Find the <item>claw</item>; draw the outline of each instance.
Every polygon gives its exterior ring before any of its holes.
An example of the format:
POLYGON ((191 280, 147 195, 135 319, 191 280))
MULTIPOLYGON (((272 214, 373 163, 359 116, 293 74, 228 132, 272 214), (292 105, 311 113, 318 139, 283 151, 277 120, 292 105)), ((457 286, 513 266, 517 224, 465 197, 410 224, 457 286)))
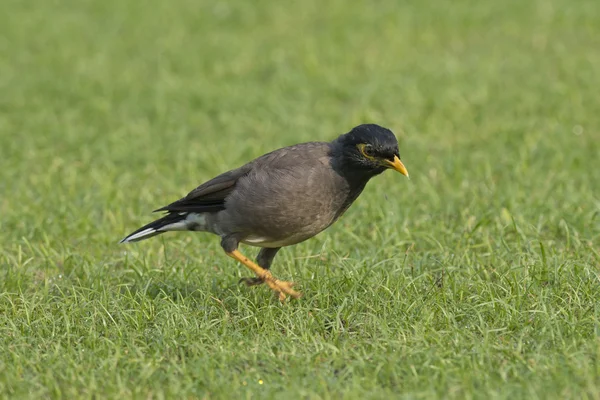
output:
POLYGON ((265 281, 271 289, 279 294, 279 299, 283 302, 288 294, 290 296, 293 298, 300 298, 302 294, 292 289, 294 282, 283 281, 277 280, 271 276, 269 277, 265 277, 265 281))

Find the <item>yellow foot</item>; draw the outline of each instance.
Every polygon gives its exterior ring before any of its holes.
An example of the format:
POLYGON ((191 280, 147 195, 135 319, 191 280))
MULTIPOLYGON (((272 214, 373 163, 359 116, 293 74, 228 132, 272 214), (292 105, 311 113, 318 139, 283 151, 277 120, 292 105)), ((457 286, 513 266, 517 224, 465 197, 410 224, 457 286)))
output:
POLYGON ((299 298, 302 296, 301 293, 294 290, 292 288, 295 284, 292 282, 276 280, 271 274, 271 278, 265 278, 265 281, 269 287, 273 290, 278 293, 279 300, 282 302, 286 299, 286 294, 294 298, 299 298))
POLYGON ((244 282, 249 286, 257 285, 264 282, 274 291, 278 294, 279 298, 282 302, 286 299, 286 295, 296 298, 302 297, 300 293, 292 289, 294 283, 285 281, 281 281, 277 279, 267 270, 261 267, 243 255, 238 250, 234 250, 233 252, 227 254, 243 264, 254 272, 258 276, 255 278, 244 278, 239 281, 244 282))

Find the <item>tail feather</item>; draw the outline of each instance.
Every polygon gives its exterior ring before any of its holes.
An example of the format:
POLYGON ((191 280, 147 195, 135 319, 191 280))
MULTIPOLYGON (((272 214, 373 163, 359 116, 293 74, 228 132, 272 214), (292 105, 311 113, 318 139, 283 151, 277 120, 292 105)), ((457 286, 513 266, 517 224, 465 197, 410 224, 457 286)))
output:
POLYGON ((130 234, 120 241, 119 243, 124 243, 141 241, 168 231, 199 230, 203 230, 204 219, 203 215, 196 213, 190 213, 182 212, 180 213, 171 213, 140 228, 130 234))

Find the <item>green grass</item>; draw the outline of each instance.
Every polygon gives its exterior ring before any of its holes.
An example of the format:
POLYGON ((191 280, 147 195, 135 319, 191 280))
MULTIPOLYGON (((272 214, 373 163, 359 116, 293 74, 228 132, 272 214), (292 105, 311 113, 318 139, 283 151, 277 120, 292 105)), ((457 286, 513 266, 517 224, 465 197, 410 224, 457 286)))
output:
POLYGON ((0 398, 320 398, 324 399, 433 398, 600 398, 600 5, 597 0, 481 1, 330 1, 277 2, 65 0, 4 0, 0 22, 0 398), (373 180, 357 202, 336 225, 313 239, 282 251, 273 265, 277 276, 300 283, 304 298, 281 305, 266 287, 246 288, 236 282, 248 273, 221 252, 218 238, 207 234, 171 234, 125 247, 116 241, 153 217, 150 211, 178 198, 199 183, 277 147, 310 140, 329 140, 362 122, 375 122, 395 130, 411 180, 389 172, 373 180))

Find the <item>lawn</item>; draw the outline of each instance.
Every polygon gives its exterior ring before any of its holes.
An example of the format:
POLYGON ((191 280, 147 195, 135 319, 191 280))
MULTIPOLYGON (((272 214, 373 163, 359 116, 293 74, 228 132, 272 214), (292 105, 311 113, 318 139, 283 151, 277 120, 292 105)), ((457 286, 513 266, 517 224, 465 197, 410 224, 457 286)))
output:
POLYGON ((596 0, 319 1, 283 2, 264 0, 249 2, 174 0, 3 0, 0 25, 0 398, 145 398, 472 399, 600 398, 600 3, 596 0), (297 282, 305 297, 282 304, 266 287, 247 288, 237 282, 250 273, 222 253, 218 238, 209 234, 171 233, 140 243, 117 245, 122 237, 153 218, 151 211, 181 197, 201 182, 275 148, 309 140, 330 140, 365 121, 390 127, 399 137, 401 155, 412 179, 388 171, 370 182, 363 194, 338 223, 313 239, 281 251, 272 267, 276 276, 297 282))

